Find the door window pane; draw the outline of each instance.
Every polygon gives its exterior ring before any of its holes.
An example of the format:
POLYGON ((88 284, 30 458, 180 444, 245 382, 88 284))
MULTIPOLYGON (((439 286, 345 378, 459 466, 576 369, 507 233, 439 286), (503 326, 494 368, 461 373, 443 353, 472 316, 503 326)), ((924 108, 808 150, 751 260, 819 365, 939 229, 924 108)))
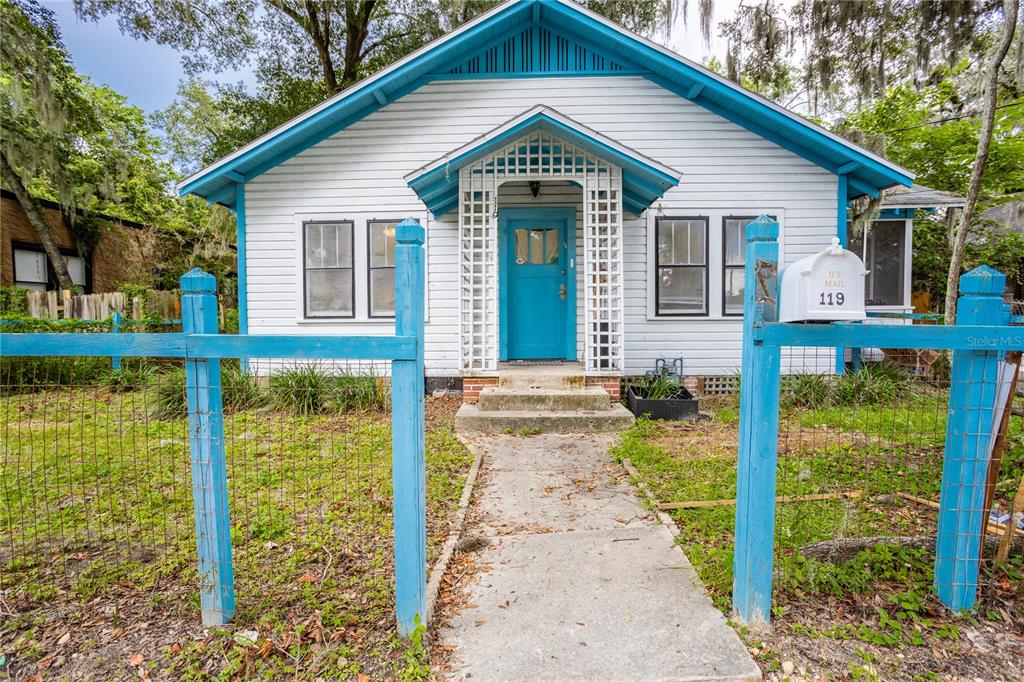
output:
POLYGON ((515 262, 520 265, 528 262, 529 251, 528 230, 523 228, 519 228, 515 230, 515 262))
POLYGON ((560 249, 559 230, 555 229, 546 229, 545 262, 549 264, 558 264, 560 255, 560 249))
POLYGON ((544 252, 545 234, 546 230, 540 229, 530 229, 529 260, 529 264, 544 264, 544 252))

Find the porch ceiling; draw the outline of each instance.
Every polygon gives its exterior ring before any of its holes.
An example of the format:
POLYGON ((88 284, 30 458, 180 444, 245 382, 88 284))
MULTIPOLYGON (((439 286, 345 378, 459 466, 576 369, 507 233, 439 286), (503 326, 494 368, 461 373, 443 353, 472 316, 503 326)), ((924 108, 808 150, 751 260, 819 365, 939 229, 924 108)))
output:
MULTIPOLYGON (((682 173, 642 154, 577 122, 549 107, 539 105, 528 110, 490 131, 406 176, 405 180, 435 216, 440 216, 457 207, 460 169, 537 130, 542 130, 569 144, 589 152, 622 169, 624 208, 636 214, 647 208, 670 188, 679 184, 682 173)), ((514 178, 524 180, 533 178, 522 175, 514 178)), ((553 173, 548 179, 559 179, 553 173)))

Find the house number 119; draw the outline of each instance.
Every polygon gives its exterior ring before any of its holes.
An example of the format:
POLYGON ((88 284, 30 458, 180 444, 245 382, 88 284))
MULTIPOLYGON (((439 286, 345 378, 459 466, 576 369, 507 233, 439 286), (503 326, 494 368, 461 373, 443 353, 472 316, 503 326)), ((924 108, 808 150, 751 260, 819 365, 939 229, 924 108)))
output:
POLYGON ((845 301, 845 295, 841 291, 834 294, 832 292, 826 293, 821 291, 820 296, 820 300, 819 304, 823 306, 843 306, 845 301))

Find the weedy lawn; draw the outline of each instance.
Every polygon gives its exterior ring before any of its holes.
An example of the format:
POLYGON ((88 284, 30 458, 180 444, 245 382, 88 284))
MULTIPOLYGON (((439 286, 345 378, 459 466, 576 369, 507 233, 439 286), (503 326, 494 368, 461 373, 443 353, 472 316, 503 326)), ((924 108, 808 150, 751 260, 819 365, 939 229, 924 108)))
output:
MULTIPOLYGON (((52 390, 0 397, 3 420, 0 559, 0 670, 14 677, 117 679, 424 679, 428 674, 426 653, 417 636, 409 646, 394 635, 391 498, 390 414, 379 410, 303 415, 281 411, 274 401, 225 414, 237 614, 228 628, 205 630, 200 626, 187 421, 175 414, 161 420, 152 389, 129 391, 97 387, 52 390)), ((452 423, 457 401, 428 399, 427 469, 428 559, 432 561, 448 530, 472 456, 455 438, 452 423)))
MULTIPOLYGON (((854 496, 815 501, 778 503, 776 512, 773 626, 770 633, 740 631, 768 678, 796 676, 865 679, 1021 679, 1024 675, 1024 557, 1018 552, 1003 566, 984 565, 978 609, 970 615, 954 617, 931 595, 933 551, 926 547, 879 543, 843 560, 810 559, 801 552, 808 544, 843 538, 935 536, 938 513, 928 506, 900 497, 900 493, 937 501, 940 486, 945 428, 944 391, 912 386, 897 399, 838 405, 816 400, 817 407, 786 405, 781 419, 777 484, 779 497, 854 492, 854 496)), ((692 422, 656 422, 640 418, 613 453, 630 460, 660 503, 735 499, 738 399, 724 396, 701 402, 713 418, 692 422)), ((679 530, 678 539, 718 608, 730 615, 735 506, 725 505, 669 511, 679 530)), ((1024 436, 1015 417, 996 495, 1005 505, 1024 472, 1024 436)))

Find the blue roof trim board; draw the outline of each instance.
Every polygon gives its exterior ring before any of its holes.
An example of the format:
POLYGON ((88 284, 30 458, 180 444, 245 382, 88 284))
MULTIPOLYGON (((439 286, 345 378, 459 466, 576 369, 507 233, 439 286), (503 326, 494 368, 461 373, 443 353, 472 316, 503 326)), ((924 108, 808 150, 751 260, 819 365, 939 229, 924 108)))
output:
POLYGON ((447 34, 182 181, 177 188, 180 194, 198 193, 212 203, 234 204, 233 184, 244 183, 349 126, 426 83, 441 79, 527 77, 570 75, 616 76, 640 75, 846 179, 848 200, 865 194, 876 195, 885 187, 911 184, 914 174, 840 137, 665 48, 632 33, 571 0, 509 0, 447 34))
POLYGON ((594 131, 550 108, 542 105, 532 108, 480 137, 406 176, 406 181, 435 216, 440 216, 457 205, 459 177, 458 170, 530 133, 541 130, 620 167, 623 173, 623 201, 627 210, 637 214, 648 207, 670 188, 679 184, 681 173, 594 131))

